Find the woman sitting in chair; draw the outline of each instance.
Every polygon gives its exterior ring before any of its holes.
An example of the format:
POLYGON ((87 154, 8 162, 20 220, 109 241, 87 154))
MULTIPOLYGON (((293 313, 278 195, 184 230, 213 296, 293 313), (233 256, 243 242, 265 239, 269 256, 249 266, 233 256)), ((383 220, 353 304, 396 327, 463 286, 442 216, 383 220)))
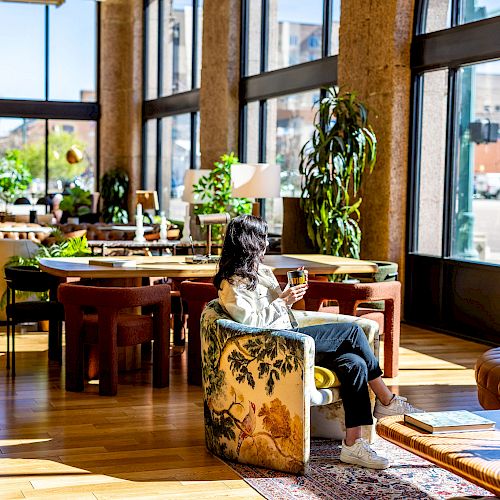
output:
MULTIPOLYGON (((376 418, 419 411, 402 398, 391 393, 381 378, 382 371, 362 329, 354 323, 325 324, 298 328, 292 327, 295 322, 291 306, 303 298, 307 290, 307 284, 287 287, 282 291, 272 271, 267 267, 261 264, 268 244, 267 235, 267 224, 260 218, 249 215, 242 215, 233 219, 228 225, 217 274, 214 278, 214 284, 218 290, 220 304, 235 321, 250 326, 292 330, 308 335, 314 339, 317 364, 333 370, 337 375, 341 383, 340 389, 345 413, 346 436, 342 446, 340 461, 376 469, 384 469, 390 466, 387 458, 378 455, 361 436, 361 426, 373 424, 368 385, 377 396, 374 414, 376 418)), ((320 404, 323 402, 313 400, 310 404, 320 404)))

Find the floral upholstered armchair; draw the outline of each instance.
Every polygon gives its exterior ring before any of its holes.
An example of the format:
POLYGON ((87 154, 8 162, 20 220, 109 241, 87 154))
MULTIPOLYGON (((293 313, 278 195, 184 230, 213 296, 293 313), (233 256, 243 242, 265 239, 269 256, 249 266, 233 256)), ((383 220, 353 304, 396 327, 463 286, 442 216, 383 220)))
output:
MULTIPOLYGON (((314 379, 314 342, 311 337, 297 332, 250 327, 232 321, 215 299, 204 309, 201 320, 202 376, 204 392, 204 410, 206 443, 209 450, 219 457, 242 463, 255 465, 293 473, 306 473, 309 458, 310 436, 343 439, 345 432, 344 414, 338 387, 322 390, 329 393, 324 406, 311 406, 311 392, 316 391, 314 379)), ((347 316, 317 312, 293 311, 300 327, 324 323, 355 322, 362 327, 376 355, 378 355, 378 324, 374 321, 347 316)), ((367 426, 363 429, 365 438, 371 439, 374 426, 367 426)))

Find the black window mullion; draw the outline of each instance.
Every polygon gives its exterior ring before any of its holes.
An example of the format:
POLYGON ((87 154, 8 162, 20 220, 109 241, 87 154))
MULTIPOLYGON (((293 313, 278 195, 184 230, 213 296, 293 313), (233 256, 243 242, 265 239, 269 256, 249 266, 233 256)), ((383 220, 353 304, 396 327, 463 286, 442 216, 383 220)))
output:
POLYGON ((261 73, 268 71, 268 50, 269 16, 269 0, 262 0, 262 4, 261 31, 261 40, 260 69, 261 73))
POLYGON ((190 132, 191 136, 190 139, 191 148, 190 153, 190 169, 196 169, 196 165, 197 141, 197 112, 191 112, 190 115, 190 132))
POLYGON ((157 97, 163 96, 163 39, 164 35, 163 22, 163 6, 164 8, 163 0, 158 0, 158 58, 157 65, 158 63, 157 84, 157 97))
POLYGON ((192 39, 192 71, 191 73, 192 77, 191 88, 194 89, 199 87, 198 81, 198 61, 197 57, 198 51, 198 26, 199 22, 198 17, 198 0, 193 0, 193 16, 192 39))
POLYGON ((156 121, 156 185, 156 191, 160 194, 159 199, 160 210, 163 211, 164 210, 163 203, 163 196, 161 196, 163 184, 162 171, 162 134, 163 126, 162 119, 158 118, 156 121))
POLYGON ((459 21, 461 13, 460 10, 461 9, 460 4, 460 0, 452 0, 451 3, 451 27, 454 27, 459 25, 459 21))
POLYGON ((45 120, 45 193, 46 197, 48 195, 49 181, 49 135, 48 120, 45 120))
POLYGON ((247 75, 248 68, 248 55, 249 33, 249 0, 242 0, 241 5, 241 18, 240 41, 240 79, 247 75))
POLYGON ((446 137, 444 195, 443 228, 442 257, 446 258, 450 256, 452 251, 454 205, 455 189, 455 178, 457 155, 456 140, 458 113, 457 115, 458 98, 457 87, 458 70, 449 68, 448 77, 447 121, 446 137))
POLYGON ((412 253, 418 251, 418 237, 420 186, 421 158, 421 145, 422 133, 421 135, 424 83, 423 74, 417 74, 412 77, 411 99, 413 112, 411 117, 410 130, 411 146, 409 152, 409 163, 412 167, 409 172, 408 185, 408 221, 407 252, 412 253))
POLYGON ((330 51, 332 31, 332 23, 333 9, 332 2, 335 0, 324 0, 323 7, 323 20, 322 43, 322 57, 326 57, 330 55, 330 51))
MULTIPOLYGON (((265 163, 267 160, 267 133, 268 129, 267 112, 267 101, 259 101, 259 139, 258 162, 261 163, 265 163)), ((255 200, 259 202, 260 208, 260 217, 264 219, 266 218, 265 207, 265 199, 260 199, 255 200)))
POLYGON ((50 26, 49 25, 49 7, 48 4, 45 8, 45 100, 48 101, 49 99, 49 30, 50 26))

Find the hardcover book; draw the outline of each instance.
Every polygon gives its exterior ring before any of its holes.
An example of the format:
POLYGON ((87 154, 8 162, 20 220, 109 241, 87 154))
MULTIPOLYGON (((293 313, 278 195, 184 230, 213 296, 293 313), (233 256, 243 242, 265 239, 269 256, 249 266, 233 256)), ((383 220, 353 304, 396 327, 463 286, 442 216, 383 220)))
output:
POLYGON ((404 415, 404 422, 431 433, 444 433, 487 430, 493 430, 495 427, 495 422, 465 410, 457 411, 428 412, 422 413, 412 413, 404 415))
POLYGON ((136 267, 136 261, 134 260, 116 259, 96 258, 94 259, 89 259, 89 265, 101 266, 112 267, 136 267))

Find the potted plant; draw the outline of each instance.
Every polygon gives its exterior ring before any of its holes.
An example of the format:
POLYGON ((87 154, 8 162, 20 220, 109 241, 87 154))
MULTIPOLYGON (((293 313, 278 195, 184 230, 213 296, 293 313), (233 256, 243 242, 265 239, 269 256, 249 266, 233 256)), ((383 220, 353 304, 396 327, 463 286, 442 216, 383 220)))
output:
POLYGON ((83 189, 78 186, 68 189, 61 202, 59 207, 67 216, 68 222, 78 223, 78 217, 90 213, 91 201, 91 193, 88 191, 83 189))
POLYGON ((371 173, 376 160, 376 136, 367 121, 368 112, 364 104, 360 102, 352 92, 339 93, 333 88, 328 88, 325 96, 318 104, 318 108, 314 120, 314 131, 312 137, 303 147, 300 153, 300 172, 303 176, 301 203, 306 219, 308 235, 320 253, 346 257, 359 258, 360 252, 361 232, 359 226, 361 198, 359 192, 364 171, 368 169, 371 173))
POLYGON ((101 197, 103 201, 102 217, 104 222, 109 223, 128 223, 128 213, 127 209, 128 205, 129 177, 126 171, 120 168, 116 168, 107 172, 102 176, 101 183, 101 197))
POLYGON ((18 196, 28 188, 32 180, 31 174, 29 170, 21 159, 20 151, 14 149, 6 152, 0 162, 0 198, 5 202, 5 210, 7 213, 8 204, 13 203, 18 196))
MULTIPOLYGON (((214 168, 205 176, 201 178, 193 187, 193 193, 197 194, 202 201, 195 209, 196 214, 228 213, 233 217, 245 213, 251 213, 252 205, 250 200, 246 198, 236 198, 232 197, 231 188, 231 165, 239 163, 238 157, 232 152, 229 154, 225 154, 220 157, 220 161, 214 163, 214 168)), ((221 225, 214 225, 212 228, 212 238, 215 240, 221 240, 223 235, 221 225)))

